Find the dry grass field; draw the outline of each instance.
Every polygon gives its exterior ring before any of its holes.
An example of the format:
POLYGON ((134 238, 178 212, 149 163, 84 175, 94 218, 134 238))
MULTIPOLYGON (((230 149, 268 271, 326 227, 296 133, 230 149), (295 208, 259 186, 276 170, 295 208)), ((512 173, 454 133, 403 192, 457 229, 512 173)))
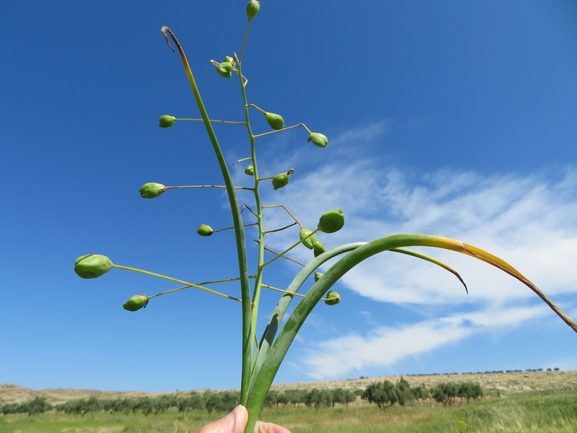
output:
MULTIPOLYGON (((487 395, 498 395, 504 393, 530 391, 543 391, 577 387, 577 371, 559 371, 555 372, 490 373, 484 374, 441 374, 417 376, 403 376, 413 387, 421 385, 430 388, 441 382, 470 382, 479 383, 487 395)), ((66 401, 94 396, 103 399, 129 398, 147 396, 159 396, 161 393, 149 393, 142 391, 132 391, 118 392, 70 389, 52 389, 34 390, 10 384, 0 384, 0 405, 11 403, 18 403, 30 400, 37 396, 45 397, 49 403, 54 405, 65 403, 66 401)), ((387 380, 396 383, 402 376, 390 376, 350 380, 313 382, 300 382, 292 384, 279 384, 273 385, 272 389, 281 392, 290 389, 300 389, 309 390, 313 388, 325 389, 344 388, 352 391, 363 390, 373 382, 387 380)), ((166 394, 188 395, 192 390, 185 390, 166 394)))

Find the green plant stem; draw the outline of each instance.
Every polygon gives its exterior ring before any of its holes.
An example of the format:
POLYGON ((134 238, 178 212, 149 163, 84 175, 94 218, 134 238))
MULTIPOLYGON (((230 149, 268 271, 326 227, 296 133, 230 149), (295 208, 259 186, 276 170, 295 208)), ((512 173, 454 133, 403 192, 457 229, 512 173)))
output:
MULTIPOLYGON (((229 299, 238 300, 238 299, 202 286, 202 285, 192 283, 164 275, 136 268, 114 264, 113 263, 113 268, 115 268, 134 272, 141 273, 146 275, 151 276, 186 285, 186 286, 195 288, 229 299)), ((156 295, 150 297, 152 297, 171 292, 171 291, 167 291, 156 295)), ((182 288, 177 289, 173 289, 173 291, 182 290, 182 288)))
POLYGON ((286 127, 281 128, 283 129, 270 131, 263 133, 253 136, 256 138, 254 139, 269 135, 281 132, 299 127, 303 127, 310 133, 308 134, 312 134, 312 132, 304 123, 301 123, 287 127, 286 127))
MULTIPOLYGON (((225 185, 187 185, 185 186, 166 186, 165 189, 190 189, 211 188, 224 189, 228 187, 225 185)), ((243 190, 247 190, 252 191, 253 189, 254 188, 238 186, 234 186, 234 189, 243 190)))
MULTIPOLYGON (((290 296, 304 297, 305 295, 299 293, 293 292, 289 292, 288 290, 284 290, 276 287, 265 284, 262 284, 262 287, 275 291, 286 294, 290 296)), ((325 300, 328 298, 322 298, 319 300, 325 300)), ((154 295, 157 296, 159 295, 154 295)))
MULTIPOLYGON (((218 162, 225 183, 234 226, 241 289, 242 309, 242 336, 243 358, 241 389, 248 389, 252 347, 253 338, 251 338, 251 298, 249 281, 244 228, 239 206, 233 182, 225 160, 201 97, 189 64, 182 48, 172 31, 167 27, 163 27, 162 31, 170 47, 167 31, 178 48, 181 59, 198 107, 218 162)), ((239 71, 240 80, 242 84, 242 75, 239 71)), ((249 127, 247 118, 247 127, 249 127)))
POLYGON ((256 155, 256 149, 254 137, 250 122, 246 90, 246 82, 243 82, 242 67, 242 63, 239 59, 237 63, 238 74, 244 106, 245 121, 251 147, 251 157, 254 170, 254 185, 253 192, 255 199, 256 212, 248 208, 257 219, 259 236, 258 261, 257 269, 254 278, 253 294, 250 311, 243 309, 243 329, 246 325, 249 331, 248 336, 242 336, 250 343, 247 345, 243 345, 242 366, 241 395, 241 404, 245 405, 247 400, 251 376, 251 372, 254 360, 254 351, 250 342, 257 341, 256 328, 262 280, 262 269, 261 265, 264 261, 264 231, 262 213, 262 208, 259 191, 258 166, 256 155))
POLYGON ((197 285, 188 284, 188 285, 183 286, 173 289, 169 290, 150 296, 148 296, 148 299, 150 299, 164 295, 187 289, 190 288, 201 288, 202 290, 206 290, 212 293, 221 295, 222 296, 227 298, 238 302, 242 302, 240 299, 230 296, 218 293, 218 292, 211 291, 210 289, 203 288, 197 285))
POLYGON ((281 204, 275 204, 271 205, 266 205, 261 208, 266 209, 267 209, 280 207, 302 228, 302 225, 299 221, 288 209, 285 205, 281 204))
MULTIPOLYGON (((284 251, 280 253, 275 257, 262 265, 263 268, 269 265, 278 259, 282 257, 287 253, 302 243, 302 241, 300 240, 288 248, 284 251)), ((312 236, 318 232, 318 229, 316 229, 310 233, 305 239, 306 239, 312 236)))
MULTIPOLYGON (((230 124, 245 125, 245 122, 241 121, 230 121, 224 120, 210 119, 209 121, 212 123, 219 123, 230 124)), ((193 121, 204 122, 204 119, 198 118, 174 118, 178 121, 193 121)))

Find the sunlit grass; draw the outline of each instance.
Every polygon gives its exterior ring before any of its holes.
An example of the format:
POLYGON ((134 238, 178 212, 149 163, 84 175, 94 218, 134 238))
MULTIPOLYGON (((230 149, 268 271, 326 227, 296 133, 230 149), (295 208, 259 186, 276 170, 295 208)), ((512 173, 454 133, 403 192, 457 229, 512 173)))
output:
MULTIPOLYGON (((358 406, 316 409, 299 407, 265 409, 261 415, 262 419, 284 425, 294 433, 365 433, 393 432, 398 433, 453 433, 534 432, 577 432, 577 392, 570 389, 556 391, 517 393, 507 394, 503 397, 494 396, 481 402, 458 404, 444 408, 441 404, 429 402, 408 407, 395 406, 381 411, 375 406, 362 405, 358 406)), ((0 416, 0 433, 51 433, 55 432, 76 433, 194 433, 201 426, 226 414, 214 413, 209 417, 206 411, 193 411, 183 414, 175 410, 157 415, 128 414, 90 413, 83 417, 51 412, 42 415, 29 417, 25 414, 0 416)))

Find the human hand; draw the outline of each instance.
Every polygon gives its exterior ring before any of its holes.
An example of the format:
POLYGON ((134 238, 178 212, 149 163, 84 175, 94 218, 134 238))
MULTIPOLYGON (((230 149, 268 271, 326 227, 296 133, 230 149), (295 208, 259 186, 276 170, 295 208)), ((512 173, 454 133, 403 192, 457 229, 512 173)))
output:
MULTIPOLYGON (((196 433, 243 433, 248 421, 248 413, 245 407, 239 404, 232 412, 222 419, 215 421, 200 428, 196 433)), ((288 430, 275 424, 262 422, 258 421, 255 427, 254 433, 292 433, 288 430)))

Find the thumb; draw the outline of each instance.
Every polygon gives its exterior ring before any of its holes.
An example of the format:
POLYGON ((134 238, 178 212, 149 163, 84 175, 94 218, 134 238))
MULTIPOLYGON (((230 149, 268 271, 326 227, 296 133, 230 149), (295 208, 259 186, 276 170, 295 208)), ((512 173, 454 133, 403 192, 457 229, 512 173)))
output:
POLYGON ((196 433, 243 433, 248 420, 248 414, 246 408, 240 404, 230 413, 225 417, 219 420, 215 421, 200 428, 196 433))

